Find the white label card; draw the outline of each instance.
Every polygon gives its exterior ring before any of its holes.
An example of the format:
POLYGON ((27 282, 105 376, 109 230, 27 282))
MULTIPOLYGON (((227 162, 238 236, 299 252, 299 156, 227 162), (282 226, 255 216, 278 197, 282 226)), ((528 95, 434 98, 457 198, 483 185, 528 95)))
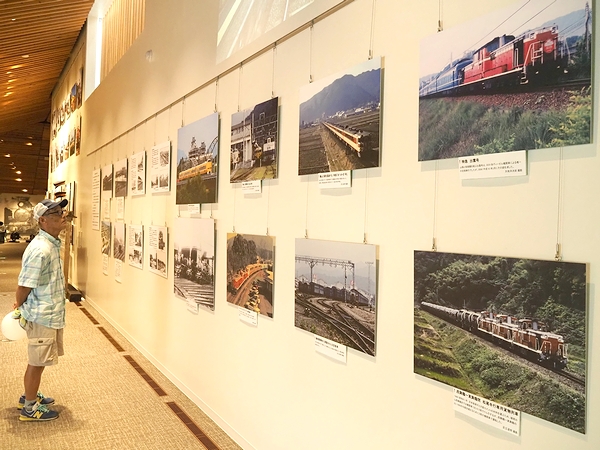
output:
POLYGON ((454 410, 513 435, 520 436, 520 411, 499 404, 467 392, 454 388, 454 410))
POLYGON ((187 310, 192 313, 197 314, 199 313, 199 306, 193 298, 188 298, 187 300, 186 298, 187 306, 187 310))
POLYGON ((125 197, 117 197, 116 207, 117 209, 117 219, 119 220, 123 220, 124 218, 125 201, 125 197))
POLYGON ((318 178, 319 188, 324 189, 329 189, 346 188, 351 187, 351 171, 349 170, 347 171, 319 173, 318 178))
POLYGON ((460 179, 473 179, 494 178, 523 176, 527 175, 527 152, 524 150, 520 151, 491 154, 463 157, 458 158, 460 179))
POLYGON ((262 185, 261 180, 256 180, 252 181, 246 181, 242 182, 242 191, 244 195, 255 194, 260 194, 262 191, 262 185))
POLYGON ((258 324, 258 313, 254 311, 252 311, 242 307, 238 307, 238 316, 240 320, 251 325, 257 326, 258 324))
POLYGON ((190 215, 199 214, 200 214, 200 204, 188 204, 188 212, 190 215))
POLYGON ((320 353, 339 361, 346 363, 347 357, 347 347, 341 344, 323 337, 319 336, 315 336, 315 350, 320 353))

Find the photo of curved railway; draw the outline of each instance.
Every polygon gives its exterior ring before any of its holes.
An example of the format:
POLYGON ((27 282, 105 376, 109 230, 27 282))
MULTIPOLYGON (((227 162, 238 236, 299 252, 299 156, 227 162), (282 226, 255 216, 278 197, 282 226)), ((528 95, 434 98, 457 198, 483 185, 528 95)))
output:
POLYGON ((585 429, 586 398, 585 393, 587 365, 586 352, 586 264, 487 256, 414 251, 414 371, 418 374, 508 406, 582 433, 585 429))
POLYGON ((183 127, 178 130, 177 155, 177 167, 176 204, 190 204, 217 203, 217 182, 219 139, 219 117, 217 112, 183 127))
POLYGON ((302 88, 299 95, 300 104, 299 153, 298 174, 301 175, 379 167, 380 163, 381 59, 373 59, 347 70, 314 82, 302 88))
POLYGON ((592 90, 591 86, 592 36, 592 3, 586 0, 522 0, 507 8, 422 40, 420 50, 419 109, 419 161, 522 150, 585 144, 591 141, 592 90))
POLYGON ((375 352, 377 290, 376 263, 376 246, 372 245, 296 238, 295 275, 295 326, 373 356, 375 352))
POLYGON ((273 317, 274 252, 274 238, 270 236, 228 233, 227 238, 227 298, 228 302, 269 317, 273 317))

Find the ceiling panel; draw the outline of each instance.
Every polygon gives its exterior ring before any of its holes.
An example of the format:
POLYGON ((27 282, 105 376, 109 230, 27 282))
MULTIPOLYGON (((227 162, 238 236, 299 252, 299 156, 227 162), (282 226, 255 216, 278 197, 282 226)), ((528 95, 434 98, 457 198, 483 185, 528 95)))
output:
POLYGON ((32 194, 45 194, 47 187, 50 126, 51 95, 93 5, 94 0, 0 0, 0 193, 22 193, 25 189, 32 194))

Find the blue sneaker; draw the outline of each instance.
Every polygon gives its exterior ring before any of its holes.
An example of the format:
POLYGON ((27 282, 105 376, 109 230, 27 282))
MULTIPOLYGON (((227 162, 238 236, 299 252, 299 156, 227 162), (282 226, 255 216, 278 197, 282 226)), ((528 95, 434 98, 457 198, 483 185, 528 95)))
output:
MULTIPOLYGON (((55 403, 54 399, 50 397, 45 397, 41 392, 37 392, 37 402, 41 404, 46 406, 51 405, 55 403)), ((19 401, 18 405, 18 409, 22 409, 24 406, 26 398, 24 393, 20 398, 19 401)))
POLYGON ((19 419, 21 421, 47 421, 57 419, 59 416, 59 412, 50 410, 44 405, 37 402, 30 411, 29 411, 22 407, 19 419))

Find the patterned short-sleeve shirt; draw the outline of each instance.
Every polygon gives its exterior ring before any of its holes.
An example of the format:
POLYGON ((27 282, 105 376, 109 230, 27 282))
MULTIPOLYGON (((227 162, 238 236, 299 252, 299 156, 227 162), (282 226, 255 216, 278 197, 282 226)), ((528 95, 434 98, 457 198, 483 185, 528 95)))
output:
POLYGON ((65 285, 60 254, 61 241, 41 229, 38 234, 27 247, 22 257, 22 268, 18 280, 18 285, 32 289, 25 302, 20 308, 22 315, 26 320, 40 324, 50 328, 59 329, 65 327, 65 285))

